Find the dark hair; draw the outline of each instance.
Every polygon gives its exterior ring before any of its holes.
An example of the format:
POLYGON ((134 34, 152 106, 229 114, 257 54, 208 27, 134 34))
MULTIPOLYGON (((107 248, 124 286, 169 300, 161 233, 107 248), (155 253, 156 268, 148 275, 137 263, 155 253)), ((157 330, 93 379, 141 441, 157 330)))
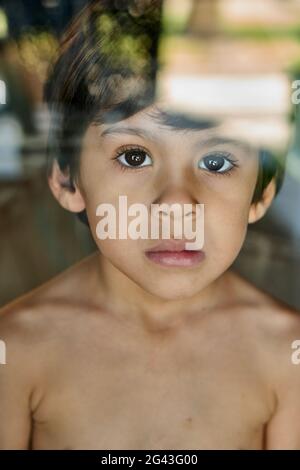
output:
MULTIPOLYGON (((73 183, 77 173, 80 151, 80 141, 91 122, 100 123, 116 122, 132 115, 152 104, 155 99, 155 85, 158 66, 157 57, 158 44, 161 28, 161 20, 162 0, 97 0, 87 5, 73 21, 62 38, 58 50, 58 57, 51 68, 44 89, 44 99, 48 104, 51 120, 47 152, 48 158, 48 172, 52 167, 53 160, 57 161, 61 170, 69 172, 69 191, 75 191, 73 183)), ((259 154, 259 173, 253 197, 253 202, 259 201, 264 189, 271 180, 276 179, 276 195, 282 184, 284 172, 284 165, 268 151, 262 149, 259 154)), ((79 218, 87 223, 86 212, 79 213, 79 218)), ((209 123, 204 124, 209 127, 209 123)))

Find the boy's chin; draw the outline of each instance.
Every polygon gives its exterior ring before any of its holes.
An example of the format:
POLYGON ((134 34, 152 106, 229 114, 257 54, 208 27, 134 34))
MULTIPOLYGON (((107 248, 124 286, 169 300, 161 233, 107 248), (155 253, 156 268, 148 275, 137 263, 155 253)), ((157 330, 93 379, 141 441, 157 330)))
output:
POLYGON ((178 284, 174 285, 160 283, 159 285, 151 286, 147 285, 142 287, 149 293, 154 296, 166 301, 178 301, 188 299, 200 293, 201 288, 189 285, 185 286, 184 285, 178 286, 178 284))

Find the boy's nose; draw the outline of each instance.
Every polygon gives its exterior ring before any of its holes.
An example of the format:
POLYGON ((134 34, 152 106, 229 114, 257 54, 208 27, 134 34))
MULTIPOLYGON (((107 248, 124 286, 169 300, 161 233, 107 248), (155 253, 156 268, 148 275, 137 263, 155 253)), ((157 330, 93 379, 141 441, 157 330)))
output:
POLYGON ((191 208, 190 212, 194 212, 195 206, 198 202, 192 193, 192 192, 187 189, 180 187, 169 187, 164 190, 153 202, 155 204, 165 204, 169 205, 178 204, 182 206, 188 204, 191 208))

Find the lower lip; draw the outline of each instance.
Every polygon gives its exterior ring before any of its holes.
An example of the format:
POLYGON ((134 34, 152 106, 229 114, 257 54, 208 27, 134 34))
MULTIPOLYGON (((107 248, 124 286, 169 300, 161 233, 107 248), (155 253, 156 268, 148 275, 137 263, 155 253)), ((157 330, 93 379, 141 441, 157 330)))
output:
POLYGON ((204 259, 205 255, 203 251, 189 251, 186 250, 174 252, 168 251, 146 252, 147 258, 157 264, 168 267, 189 267, 198 265, 204 259))

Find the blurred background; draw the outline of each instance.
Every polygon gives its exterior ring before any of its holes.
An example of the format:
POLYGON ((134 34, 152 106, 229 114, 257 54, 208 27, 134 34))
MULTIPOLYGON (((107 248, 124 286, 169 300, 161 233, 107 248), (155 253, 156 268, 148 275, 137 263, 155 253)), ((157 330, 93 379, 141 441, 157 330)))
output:
MULTIPOLYGON (((159 40, 159 60, 162 65, 158 82, 160 93, 177 108, 211 117, 233 119, 247 129, 247 138, 271 148, 275 154, 287 153, 287 169, 283 187, 271 209, 262 221, 250 226, 245 245, 234 265, 235 269, 259 287, 296 308, 300 308, 300 121, 297 112, 298 106, 292 104, 292 82, 300 78, 300 0, 170 0, 163 0, 162 31, 159 40)), ((46 180, 46 149, 49 124, 49 116, 42 98, 42 91, 48 68, 54 56, 60 36, 73 17, 87 4, 88 0, 0 0, 0 306, 47 280, 94 250, 94 244, 87 228, 73 215, 62 209, 53 199, 46 180)))

